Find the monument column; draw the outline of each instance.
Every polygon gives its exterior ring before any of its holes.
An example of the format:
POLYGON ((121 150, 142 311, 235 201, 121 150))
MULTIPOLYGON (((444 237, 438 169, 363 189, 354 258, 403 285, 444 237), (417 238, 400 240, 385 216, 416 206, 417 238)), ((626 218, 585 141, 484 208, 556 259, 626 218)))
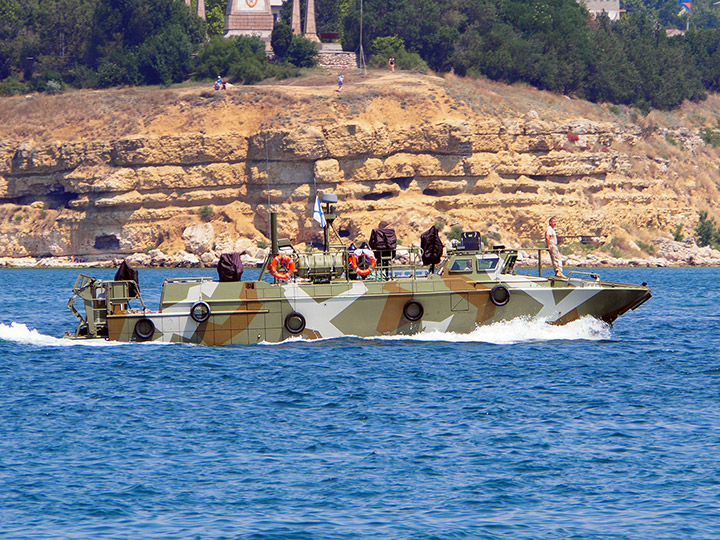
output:
POLYGON ((307 0, 307 6, 306 19, 305 32, 304 36, 308 39, 317 43, 320 43, 320 39, 318 37, 316 33, 315 11, 314 4, 314 0, 307 0))
POLYGON ((300 0, 292 0, 293 6, 291 26, 293 33, 298 35, 302 35, 301 23, 300 10, 300 0))

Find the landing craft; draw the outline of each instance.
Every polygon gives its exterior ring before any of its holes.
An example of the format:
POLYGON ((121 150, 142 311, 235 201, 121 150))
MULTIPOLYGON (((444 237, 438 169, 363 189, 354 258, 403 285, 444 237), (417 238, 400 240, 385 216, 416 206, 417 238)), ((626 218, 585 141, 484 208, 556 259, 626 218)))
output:
POLYGON ((648 286, 605 282, 595 273, 571 272, 567 278, 520 275, 514 270, 518 251, 501 246, 485 247, 477 233, 464 233, 462 242, 443 250, 436 233, 423 238, 424 249, 397 247, 393 230, 375 229, 369 246, 330 245, 337 196, 327 193, 323 197, 324 250, 298 252, 288 239, 278 239, 275 214, 271 214, 271 248, 258 280, 241 281, 238 269, 217 281, 209 277, 165 279, 158 312, 147 309, 135 279, 100 280, 84 274, 78 276, 68 306, 80 321, 74 333, 65 333, 68 338, 83 339, 99 338, 123 342, 170 342, 215 345, 254 344, 264 342, 279 342, 292 338, 312 339, 360 336, 410 335, 430 331, 471 333, 476 327, 522 317, 541 318, 553 324, 565 324, 589 315, 611 324, 617 317, 640 306, 652 296, 648 286), (78 296, 84 302, 84 315, 73 306, 78 296), (269 273, 272 282, 263 279, 269 273))

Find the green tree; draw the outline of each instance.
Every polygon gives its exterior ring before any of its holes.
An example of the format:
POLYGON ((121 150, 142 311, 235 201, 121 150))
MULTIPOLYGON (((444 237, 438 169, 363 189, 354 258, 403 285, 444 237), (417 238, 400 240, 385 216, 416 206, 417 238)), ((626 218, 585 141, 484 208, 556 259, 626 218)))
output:
MULTIPOLYGON (((347 0, 315 0, 315 8, 316 30, 318 33, 331 32, 335 33, 340 31, 343 7, 347 2, 347 0)), ((292 12, 294 0, 288 0, 282 4, 280 11, 280 20, 289 25, 292 23, 292 12)), ((305 21, 307 5, 307 0, 300 0, 301 28, 305 29, 305 21)))
POLYGON ((18 0, 0 0, 0 79, 6 79, 19 66, 19 45, 17 41, 17 37, 22 28, 22 21, 20 11, 21 6, 18 0))
POLYGON ((275 23, 271 36, 271 44, 273 51, 278 58, 282 61, 286 56, 287 52, 290 47, 292 42, 293 34, 291 27, 286 23, 280 20, 275 23))
POLYGON ((587 25, 588 15, 584 7, 573 0, 538 0, 528 3, 521 0, 497 1, 494 6, 485 3, 475 7, 473 11, 466 9, 467 29, 460 38, 452 58, 452 65, 456 72, 463 73, 470 71, 508 82, 525 81, 540 88, 567 93, 576 91, 582 87, 591 53, 591 43, 587 25))
POLYGON ((206 7, 207 33, 209 37, 220 36, 224 34, 224 30, 225 14, 227 6, 227 0, 206 0, 206 7))
POLYGON ((156 34, 149 37, 138 49, 138 69, 146 84, 161 84, 168 85, 172 83, 178 83, 186 79, 191 72, 193 67, 192 53, 193 49, 188 36, 179 26, 173 25, 156 34))
POLYGON ((588 65, 587 74, 583 88, 583 94, 588 100, 596 102, 607 102, 619 104, 631 104, 636 96, 638 88, 642 86, 642 80, 634 65, 628 58, 625 52, 624 44, 608 17, 604 15, 598 19, 596 29, 592 32, 591 59, 588 65))
POLYGON ((218 76, 225 76, 230 72, 230 68, 239 62, 241 56, 240 51, 235 44, 235 38, 225 38, 221 36, 214 36, 199 50, 196 61, 195 77, 201 79, 214 78, 218 76))
MULTIPOLYGON (((443 29, 442 17, 445 5, 438 0, 397 0, 391 3, 380 0, 363 0, 363 43, 365 53, 375 38, 396 35, 403 40, 408 51, 418 53, 425 60, 431 59, 430 68, 441 69, 449 56, 447 39, 451 35, 443 29)), ((348 9, 343 20, 343 29, 342 42, 344 50, 358 50, 360 42, 360 0, 351 0, 348 4, 348 9)))
POLYGON ((617 25, 618 34, 622 40, 624 53, 637 72, 641 83, 632 104, 648 112, 651 108, 670 109, 678 106, 687 98, 701 98, 703 93, 699 74, 695 65, 695 60, 683 39, 668 38, 663 30, 658 28, 647 13, 637 13, 621 18, 617 25))
POLYGON ((707 211, 703 210, 699 212, 699 221, 695 230, 695 234, 697 241, 700 246, 707 246, 716 247, 720 242, 720 232, 717 227, 714 218, 709 217, 707 211))
POLYGON ((265 49, 265 43, 257 37, 245 36, 226 38, 215 36, 199 51, 195 73, 196 78, 214 78, 219 75, 234 83, 247 84, 253 84, 270 76, 270 66, 266 60, 265 49))
POLYGON ((139 77, 138 82, 151 84, 182 80, 189 76, 192 55, 198 46, 205 40, 206 32, 205 22, 192 13, 184 3, 176 0, 107 0, 98 4, 90 40, 88 59, 91 66, 101 66, 110 62, 123 67, 130 77, 135 70, 139 77), (123 63, 111 59, 118 54, 122 55, 123 63), (133 56, 138 63, 134 69, 129 64, 133 56))
POLYGON ((708 90, 716 92, 720 91, 720 29, 716 28, 709 29, 691 30, 686 34, 685 39, 691 55, 694 59, 696 65, 699 71, 699 75, 705 88, 708 90))
POLYGON ((286 60, 295 66, 300 67, 312 67, 317 64, 318 54, 318 49, 316 43, 308 39, 298 35, 293 35, 290 45, 286 53, 286 60))
POLYGON ((371 48, 372 54, 369 61, 369 65, 376 67, 383 67, 387 66, 388 60, 391 56, 395 56, 395 64, 398 69, 423 69, 428 67, 425 61, 416 53, 410 53, 406 51, 403 40, 396 35, 376 38, 372 43, 371 48))
POLYGON ((269 73, 265 50, 265 43, 260 39, 256 37, 246 36, 241 36, 232 39, 240 55, 239 61, 229 68, 230 81, 246 84, 253 84, 265 78, 269 73))

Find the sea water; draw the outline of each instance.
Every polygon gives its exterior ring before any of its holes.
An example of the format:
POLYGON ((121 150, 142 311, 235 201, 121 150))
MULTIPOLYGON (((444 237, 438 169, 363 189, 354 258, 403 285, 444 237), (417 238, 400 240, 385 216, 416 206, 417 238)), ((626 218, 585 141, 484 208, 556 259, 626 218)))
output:
MULTIPOLYGON (((0 538, 325 539, 720 539, 720 378, 719 269, 600 269, 603 279, 651 285, 654 298, 610 327, 589 318, 559 328, 527 319, 479 329, 470 335, 426 334, 412 338, 344 339, 233 347, 73 342, 59 338, 77 322, 66 306, 76 270, 0 269, 0 538)), ((140 287, 151 308, 157 308, 162 278, 172 275, 212 275, 214 270, 140 270, 140 287)), ((92 270, 93 275, 111 278, 113 270, 92 270)))

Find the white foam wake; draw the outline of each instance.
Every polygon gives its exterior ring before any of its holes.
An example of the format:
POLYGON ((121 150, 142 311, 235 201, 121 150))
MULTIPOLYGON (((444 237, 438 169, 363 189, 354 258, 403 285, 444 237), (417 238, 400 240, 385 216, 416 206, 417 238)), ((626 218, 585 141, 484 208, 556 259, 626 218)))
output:
MULTIPOLYGON (((368 341, 379 340, 399 340, 429 342, 474 343, 505 344, 562 340, 583 340, 598 341, 611 338, 611 327, 602 321, 588 316, 564 325, 552 325, 544 319, 530 318, 519 318, 478 327, 472 332, 463 334, 451 332, 433 331, 426 331, 411 335, 396 335, 365 337, 350 335, 342 337, 360 339, 368 341)), ((306 342, 332 341, 344 338, 332 337, 311 340, 300 337, 294 337, 279 343, 261 342, 262 345, 272 346, 306 342)))
MULTIPOLYGON (((477 343, 504 344, 538 341, 569 340, 586 340, 597 341, 611 338, 611 327, 600 320, 590 317, 586 317, 563 325, 552 325, 541 319, 520 318, 479 327, 472 332, 465 334, 436 331, 427 331, 412 335, 399 335, 362 338, 369 340, 398 340, 477 343)), ((35 329, 30 329, 24 324, 13 322, 9 326, 0 322, 0 340, 30 345, 63 347, 80 345, 85 346, 115 346, 123 344, 104 340, 71 340, 42 334, 35 329)), ((307 340, 300 338, 294 338, 283 343, 290 341, 309 342, 319 340, 307 340)), ((330 341, 334 338, 326 338, 318 341, 330 341)), ((277 345, 279 344, 262 343, 266 345, 277 345)))
POLYGON ((564 325, 552 325, 543 319, 519 318, 478 327, 472 332, 465 334, 435 331, 423 332, 409 336, 384 336, 377 339, 394 340, 398 339, 422 341, 461 342, 472 342, 496 344, 506 344, 537 341, 570 340, 591 340, 596 341, 611 338, 611 327, 602 321, 591 317, 585 317, 564 325))
POLYGON ((0 323, 0 340, 24 344, 40 346, 63 347, 77 345, 96 346, 120 345, 116 342, 111 342, 104 340, 73 340, 55 337, 42 334, 35 329, 29 329, 25 324, 13 322, 9 325, 0 323))

